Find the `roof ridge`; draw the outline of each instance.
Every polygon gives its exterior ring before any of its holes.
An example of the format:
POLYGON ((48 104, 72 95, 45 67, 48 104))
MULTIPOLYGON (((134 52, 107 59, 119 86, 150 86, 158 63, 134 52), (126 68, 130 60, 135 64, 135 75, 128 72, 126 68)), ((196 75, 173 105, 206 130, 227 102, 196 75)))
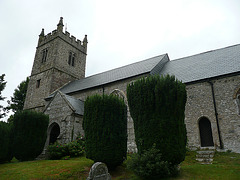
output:
MULTIPOLYGON (((118 69, 127 67, 128 66, 141 63, 145 61, 147 61, 151 59, 156 58, 158 57, 167 55, 167 53, 166 53, 164 54, 163 54, 151 57, 152 58, 148 58, 140 61, 134 62, 133 63, 122 66, 109 70, 105 71, 95 74, 91 75, 92 76, 88 76, 84 78, 83 79, 84 79, 92 77, 98 75, 108 72, 110 72, 118 69)), ((78 80, 82 80, 82 79, 78 79, 78 80)))
POLYGON ((64 97, 63 98, 68 105, 72 110, 73 111, 75 112, 76 110, 74 106, 73 108, 73 106, 69 100, 66 98, 68 98, 66 94, 59 90, 57 92, 62 96, 60 97, 64 97))
POLYGON ((85 102, 83 100, 76 98, 73 96, 68 95, 62 92, 61 92, 65 97, 73 99, 78 101, 85 102))
POLYGON ((239 46, 240 44, 234 44, 236 45, 227 46, 220 48, 207 51, 196 54, 183 57, 171 60, 169 61, 178 61, 183 59, 192 57, 201 55, 213 52, 225 49, 231 48, 235 46, 239 46))

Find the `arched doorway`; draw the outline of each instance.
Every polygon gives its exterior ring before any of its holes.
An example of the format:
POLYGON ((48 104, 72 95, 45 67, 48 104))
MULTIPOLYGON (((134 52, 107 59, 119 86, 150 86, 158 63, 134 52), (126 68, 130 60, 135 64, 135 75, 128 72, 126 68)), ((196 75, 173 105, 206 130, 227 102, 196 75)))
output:
POLYGON ((214 146, 212 132, 211 124, 208 118, 204 117, 202 117, 199 121, 199 127, 200 135, 201 143, 201 147, 205 147, 214 146))
POLYGON ((60 128, 58 124, 56 123, 54 123, 50 126, 52 126, 50 133, 49 145, 50 144, 54 144, 57 140, 58 135, 59 137, 60 132, 60 128))

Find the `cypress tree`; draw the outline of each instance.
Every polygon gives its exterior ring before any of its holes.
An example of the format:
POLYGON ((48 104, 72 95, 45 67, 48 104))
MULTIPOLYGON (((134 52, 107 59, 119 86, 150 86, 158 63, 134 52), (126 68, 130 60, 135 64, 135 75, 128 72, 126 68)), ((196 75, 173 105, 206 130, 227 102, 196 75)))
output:
POLYGON ((184 121, 185 116, 184 115, 186 99, 186 94, 185 85, 179 81, 173 76, 168 75, 166 76, 149 76, 149 77, 140 79, 133 83, 128 85, 127 90, 127 94, 130 112, 134 122, 135 136, 137 147, 140 154, 145 150, 149 149, 155 144, 162 154, 163 160, 171 163, 174 165, 178 164, 185 159, 186 145, 186 129, 184 121))
POLYGON ((0 152, 0 163, 11 160, 13 156, 12 153, 12 127, 10 123, 2 122, 0 121, 0 152))
POLYGON ((87 98, 85 102, 84 109, 83 126, 85 134, 86 157, 95 161, 96 162, 100 161, 105 163, 109 168, 113 168, 119 165, 126 159, 127 147, 127 121, 126 106, 123 100, 113 95, 108 96, 106 95, 101 96, 99 95, 95 95, 87 98))
POLYGON ((42 113, 33 111, 23 110, 25 111, 20 111, 15 114, 13 118, 13 128, 14 136, 13 149, 13 153, 16 158, 17 159, 21 161, 32 160, 36 158, 42 151, 46 140, 47 134, 47 129, 49 121, 49 117, 46 115, 42 113))

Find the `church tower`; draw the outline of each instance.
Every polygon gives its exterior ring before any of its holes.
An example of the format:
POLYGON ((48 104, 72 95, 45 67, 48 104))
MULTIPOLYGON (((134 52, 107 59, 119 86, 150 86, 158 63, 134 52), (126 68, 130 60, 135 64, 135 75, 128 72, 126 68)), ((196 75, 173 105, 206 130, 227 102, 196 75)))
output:
POLYGON ((69 35, 71 34, 67 31, 63 32, 63 18, 61 17, 59 22, 57 26, 57 29, 46 35, 44 33, 44 28, 39 36, 38 44, 36 50, 34 61, 31 74, 30 79, 28 86, 27 93, 25 101, 24 109, 33 109, 39 111, 43 111, 45 106, 45 102, 44 98, 48 97, 51 93, 65 84, 76 79, 80 79, 85 77, 85 72, 87 49, 87 36, 85 36, 82 42, 74 37, 69 35))

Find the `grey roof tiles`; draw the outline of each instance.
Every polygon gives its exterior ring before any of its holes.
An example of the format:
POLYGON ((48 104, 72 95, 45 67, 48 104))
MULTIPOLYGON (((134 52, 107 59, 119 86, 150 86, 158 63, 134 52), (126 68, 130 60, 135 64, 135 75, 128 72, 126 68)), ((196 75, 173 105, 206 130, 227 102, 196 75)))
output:
MULTIPOLYGON (((115 69, 101 73, 78 80, 69 83, 59 90, 66 94, 102 85, 136 76, 147 73, 152 74, 158 74, 162 75, 166 74, 175 75, 175 77, 185 83, 193 82, 210 78, 216 77, 233 73, 240 72, 240 44, 236 45, 211 51, 170 61, 167 54, 160 55, 152 58, 115 69)), ((49 96, 52 97, 53 95, 49 96)))
POLYGON ((75 111, 76 114, 83 115, 84 113, 84 102, 80 100, 73 97, 69 96, 65 94, 63 94, 67 100, 71 105, 75 111))
POLYGON ((229 74, 233 73, 240 72, 240 45, 232 46, 203 53, 187 57, 174 60, 168 62, 158 74, 168 74, 175 75, 175 77, 185 83, 187 83, 201 80, 215 77, 229 74))
POLYGON ((168 59, 166 54, 163 55, 158 56, 142 61, 138 62, 125 66, 108 71, 91 76, 79 80, 73 81, 61 88, 60 91, 67 94, 73 92, 98 86, 125 79, 143 74, 148 73, 161 62, 163 58, 165 62, 167 57, 167 59, 168 59))

